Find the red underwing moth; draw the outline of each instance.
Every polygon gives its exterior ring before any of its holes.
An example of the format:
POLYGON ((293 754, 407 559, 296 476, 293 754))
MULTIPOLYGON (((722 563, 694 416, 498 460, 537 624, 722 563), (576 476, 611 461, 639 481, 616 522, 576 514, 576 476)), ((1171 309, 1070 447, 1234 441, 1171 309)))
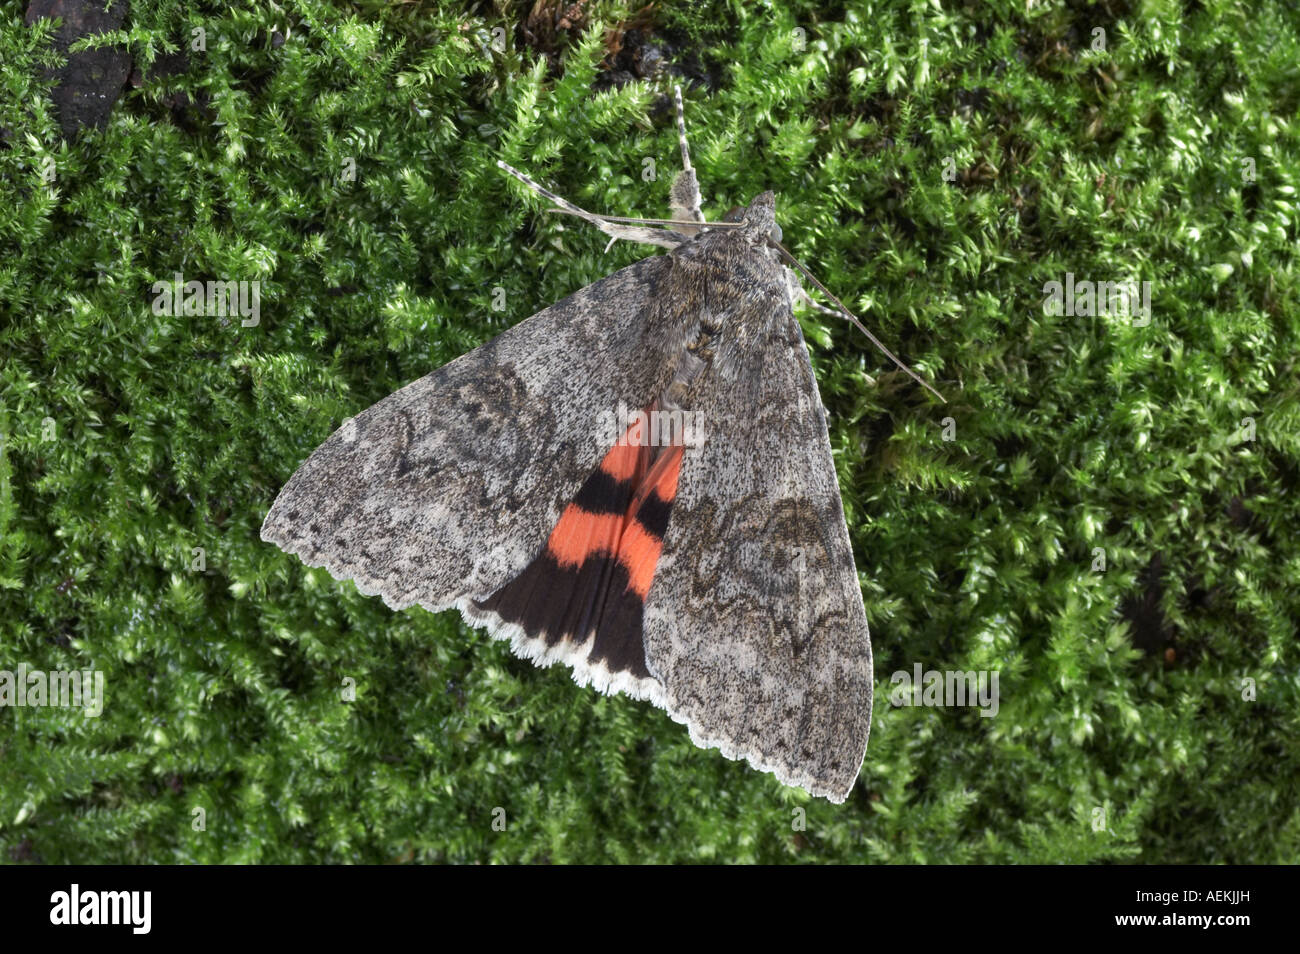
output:
POLYGON ((872 705, 872 659, 868 627, 834 470, 824 410, 792 302, 804 292, 783 261, 773 193, 764 191, 728 223, 705 223, 677 93, 682 169, 671 189, 671 220, 619 220, 584 212, 501 163, 502 167, 559 206, 612 236, 668 248, 565 298, 356 415, 315 450, 286 484, 265 519, 261 537, 400 609, 417 604, 433 612, 453 608, 539 666, 565 663, 578 683, 652 702, 689 728, 691 740, 838 804, 848 796, 865 756, 872 705))

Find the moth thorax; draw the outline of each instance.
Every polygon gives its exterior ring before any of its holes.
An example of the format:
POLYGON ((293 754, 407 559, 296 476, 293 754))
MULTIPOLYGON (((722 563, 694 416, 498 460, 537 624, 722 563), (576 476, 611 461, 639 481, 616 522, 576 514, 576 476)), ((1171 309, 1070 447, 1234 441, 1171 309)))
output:
POLYGON ((711 362, 714 356, 713 344, 718 334, 720 329, 702 322, 695 340, 687 346, 688 353, 706 362, 711 362))
POLYGON ((673 378, 662 396, 662 404, 669 409, 680 409, 687 404, 692 387, 708 365, 707 361, 688 350, 681 353, 676 364, 673 378))

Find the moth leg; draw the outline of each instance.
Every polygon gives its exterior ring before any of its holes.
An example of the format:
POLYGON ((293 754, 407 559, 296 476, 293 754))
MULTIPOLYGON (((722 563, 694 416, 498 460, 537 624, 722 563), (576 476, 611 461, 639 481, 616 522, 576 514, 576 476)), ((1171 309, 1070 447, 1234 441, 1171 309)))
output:
POLYGON ((844 316, 840 312, 821 303, 812 298, 797 280, 790 284, 796 294, 805 304, 822 313, 836 318, 842 320, 844 316))
POLYGON ((788 295, 790 296, 791 306, 797 300, 820 312, 842 319, 842 315, 825 305, 812 298, 803 286, 798 273, 782 264, 782 271, 788 295))
POLYGON ((542 186, 523 173, 499 159, 497 165, 536 192, 564 210, 589 222, 611 238, 610 246, 616 239, 670 248, 675 248, 689 240, 686 235, 672 230, 642 227, 610 222, 571 203, 542 186))
MULTIPOLYGON (((679 143, 682 160, 682 171, 675 177, 670 189, 670 205, 675 219, 684 219, 701 223, 705 221, 701 206, 702 202, 698 180, 690 159, 684 119, 684 110, 680 86, 674 86, 674 93, 679 143)), ((681 230, 688 235, 699 231, 688 226, 681 230)))

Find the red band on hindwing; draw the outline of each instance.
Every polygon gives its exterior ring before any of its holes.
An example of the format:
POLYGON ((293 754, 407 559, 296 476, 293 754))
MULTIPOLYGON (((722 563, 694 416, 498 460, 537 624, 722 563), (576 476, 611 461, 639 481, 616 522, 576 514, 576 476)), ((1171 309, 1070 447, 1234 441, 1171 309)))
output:
MULTIPOLYGON (((511 581, 479 604, 554 646, 565 638, 579 645, 595 634, 588 658, 601 661, 613 672, 627 671, 642 679, 647 676, 642 641, 642 610, 655 573, 676 492, 683 454, 680 438, 670 447, 653 447, 641 433, 646 429, 634 423, 608 452, 564 510, 541 554, 511 581)), ((657 401, 645 410, 647 420, 657 408, 657 401)))

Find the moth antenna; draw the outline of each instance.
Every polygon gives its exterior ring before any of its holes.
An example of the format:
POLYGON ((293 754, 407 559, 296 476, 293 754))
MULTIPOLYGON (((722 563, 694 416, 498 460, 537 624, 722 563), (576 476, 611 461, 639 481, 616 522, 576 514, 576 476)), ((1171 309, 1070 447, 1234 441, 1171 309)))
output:
POLYGON ((839 308, 838 314, 848 318, 883 353, 914 380, 939 398, 943 403, 947 403, 946 399, 934 388, 917 375, 914 371, 893 354, 853 313, 779 242, 774 242, 775 246, 790 263, 795 267, 839 308))
POLYGON ((673 215, 682 219, 689 219, 692 224, 685 227, 684 232, 689 235, 699 234, 706 216, 702 213, 702 198, 697 177, 690 158, 685 126, 683 102, 680 85, 674 85, 674 96, 679 144, 683 168, 675 177, 670 188, 670 205, 673 215))
POLYGON ((679 143, 682 159, 683 171, 691 171, 693 167, 690 160, 685 124, 683 100, 680 85, 674 85, 674 94, 679 143))

